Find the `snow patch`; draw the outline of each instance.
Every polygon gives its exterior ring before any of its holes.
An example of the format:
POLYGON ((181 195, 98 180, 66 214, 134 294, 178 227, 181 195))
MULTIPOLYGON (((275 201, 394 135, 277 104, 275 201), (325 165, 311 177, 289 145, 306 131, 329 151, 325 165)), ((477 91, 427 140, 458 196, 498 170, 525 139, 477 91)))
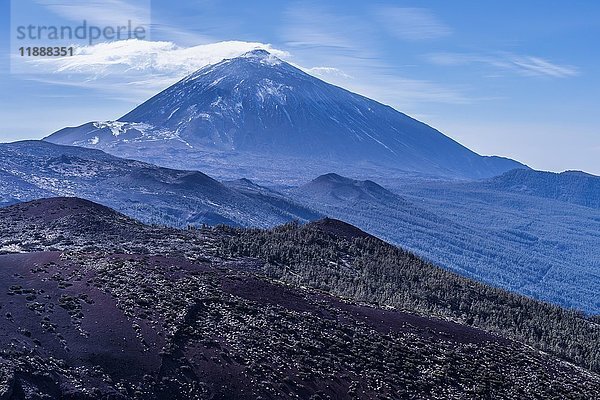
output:
POLYGON ((267 97, 271 97, 281 104, 285 104, 287 99, 286 95, 286 91, 291 91, 292 87, 280 83, 276 83, 270 79, 266 78, 261 81, 257 90, 257 96, 263 103, 267 97))
POLYGON ((173 115, 181 108, 179 107, 178 107, 174 109, 170 114, 167 119, 168 120, 170 120, 173 115))
POLYGON ((0 247, 0 253, 23 253, 28 252, 20 246, 16 244, 10 244, 2 247, 0 247))
POLYGON ((98 129, 109 129, 113 136, 117 137, 128 132, 130 130, 135 130, 139 131, 143 133, 154 128, 152 125, 145 123, 138 123, 115 121, 100 121, 98 122, 94 122, 93 126, 98 129))
POLYGON ((93 124, 95 128, 99 129, 103 129, 107 128, 110 129, 113 136, 117 137, 121 134, 125 132, 123 128, 127 123, 116 121, 104 121, 102 122, 94 122, 93 124))
POLYGON ((225 77, 223 77, 225 76, 221 77, 215 80, 208 85, 207 88, 211 88, 219 84, 225 77))
POLYGON ((215 107, 222 106, 222 104, 223 100, 221 96, 218 96, 216 100, 211 103, 211 107, 215 107))

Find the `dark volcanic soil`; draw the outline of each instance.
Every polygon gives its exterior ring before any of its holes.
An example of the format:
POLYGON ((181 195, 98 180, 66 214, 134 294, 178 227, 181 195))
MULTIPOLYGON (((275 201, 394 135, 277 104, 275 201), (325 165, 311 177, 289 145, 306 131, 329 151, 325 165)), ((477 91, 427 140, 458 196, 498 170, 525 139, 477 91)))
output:
MULTIPOLYGON (((591 399, 600 391, 599 376, 550 357, 529 347, 462 324, 343 300, 313 289, 285 284, 260 275, 260 259, 219 257, 218 231, 178 231, 144 226, 107 209, 74 200, 61 199, 51 204, 23 205, 0 211, 0 226, 8 233, 0 244, 5 249, 32 249, 26 253, 0 255, 0 400, 59 398, 70 399, 390 399, 574 398, 591 399), (56 246, 58 251, 39 251, 56 246), (90 224, 85 225, 88 206, 90 224)), ((326 220, 323 226, 346 235, 360 235, 349 226, 326 220)))

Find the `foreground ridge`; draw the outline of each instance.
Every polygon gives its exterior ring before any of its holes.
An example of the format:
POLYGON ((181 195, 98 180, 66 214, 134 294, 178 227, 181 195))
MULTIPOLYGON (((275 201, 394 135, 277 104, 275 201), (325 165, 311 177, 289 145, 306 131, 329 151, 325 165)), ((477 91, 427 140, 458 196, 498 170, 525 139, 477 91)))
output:
POLYGON ((52 198, 0 208, 0 304, 4 322, 0 327, 0 398, 13 399, 41 397, 151 399, 226 398, 329 398, 333 399, 402 398, 524 398, 592 398, 600 389, 598 354, 599 326, 581 315, 480 284, 444 271, 338 220, 326 219, 305 225, 289 224, 270 230, 219 228, 183 230, 144 225, 100 205, 74 198, 52 198), (535 350, 523 342, 581 365, 587 370, 535 350))

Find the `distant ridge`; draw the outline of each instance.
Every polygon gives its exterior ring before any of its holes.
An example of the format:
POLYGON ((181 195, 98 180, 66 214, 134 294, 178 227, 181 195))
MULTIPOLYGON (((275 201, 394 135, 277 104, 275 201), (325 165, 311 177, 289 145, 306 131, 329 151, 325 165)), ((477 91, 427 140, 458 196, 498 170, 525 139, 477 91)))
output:
POLYGON ((517 169, 507 172, 502 175, 489 180, 484 183, 485 187, 511 192, 558 200, 592 208, 600 208, 600 177, 580 171, 567 171, 558 173, 530 170, 517 169))
POLYGON ((71 146, 62 146, 43 141, 24 141, 0 145, 0 205, 4 205, 47 197, 81 197, 109 206, 143 222, 182 227, 205 224, 209 225, 226 224, 236 226, 257 226, 268 227, 294 220, 305 222, 319 218, 319 214, 306 207, 300 206, 282 197, 273 202, 270 198, 262 198, 243 193, 222 183, 199 171, 174 170, 138 161, 119 158, 97 150, 71 146))
POLYGON ((398 196, 376 183, 370 180, 357 180, 349 178, 333 173, 330 173, 320 176, 296 190, 314 196, 331 196, 342 200, 355 200, 376 199, 379 201, 392 201, 396 202, 402 199, 398 196))
POLYGON ((335 219, 326 217, 322 219, 308 223, 307 228, 316 229, 340 237, 348 239, 370 237, 376 239, 375 237, 348 223, 335 219))

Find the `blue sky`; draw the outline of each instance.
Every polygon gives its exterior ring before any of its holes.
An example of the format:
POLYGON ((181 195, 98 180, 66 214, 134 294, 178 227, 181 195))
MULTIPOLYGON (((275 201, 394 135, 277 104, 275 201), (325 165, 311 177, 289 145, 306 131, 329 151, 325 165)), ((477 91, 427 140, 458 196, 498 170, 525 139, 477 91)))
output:
POLYGON ((11 14, 9 0, 0 0, 0 91, 0 141, 40 138, 58 129, 90 121, 116 119, 152 95, 198 67, 258 47, 264 47, 318 77, 376 99, 429 124, 481 154, 510 156, 538 169, 558 171, 575 168, 600 175, 600 134, 599 130, 600 58, 596 43, 600 33, 600 3, 589 1, 526 1, 481 2, 467 1, 356 1, 306 2, 190 1, 186 2, 109 0, 81 2, 76 8, 71 0, 18 0, 19 8, 11 14), (77 24, 83 18, 102 25, 113 19, 141 18, 148 23, 150 35, 143 41, 100 43, 89 46, 79 43, 77 57, 45 61, 20 59, 16 56, 18 45, 10 40, 16 25, 25 19, 50 24, 77 24), (25 63, 28 73, 23 73, 15 63, 25 63))

